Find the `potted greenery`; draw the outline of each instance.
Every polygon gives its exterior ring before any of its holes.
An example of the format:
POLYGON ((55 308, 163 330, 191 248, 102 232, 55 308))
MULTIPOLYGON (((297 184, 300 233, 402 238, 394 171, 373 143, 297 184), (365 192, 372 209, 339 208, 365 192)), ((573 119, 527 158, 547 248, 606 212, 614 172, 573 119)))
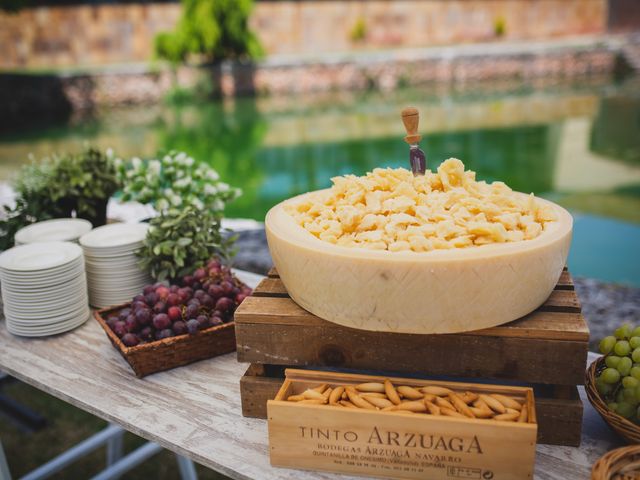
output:
POLYGON ((152 205, 159 215, 151 220, 149 232, 143 247, 138 253, 143 267, 149 269, 153 277, 159 280, 175 279, 202 265, 215 256, 228 261, 232 255, 233 238, 221 232, 221 221, 225 205, 239 196, 241 191, 221 181, 217 172, 205 163, 198 162, 183 152, 172 151, 158 159, 143 160, 135 158, 128 162, 116 161, 123 188, 122 200, 136 201, 152 205))

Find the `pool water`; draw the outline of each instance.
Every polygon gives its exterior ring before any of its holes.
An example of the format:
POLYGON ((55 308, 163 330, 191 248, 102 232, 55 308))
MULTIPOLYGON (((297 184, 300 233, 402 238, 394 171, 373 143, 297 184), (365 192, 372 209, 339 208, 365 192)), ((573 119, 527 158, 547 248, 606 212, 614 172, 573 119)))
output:
POLYGON ((516 190, 532 192, 557 202, 571 210, 575 218, 574 240, 569 261, 572 274, 640 286, 640 79, 631 78, 618 84, 604 79, 584 84, 557 84, 537 87, 512 83, 461 89, 446 87, 400 90, 390 93, 332 93, 304 96, 252 98, 218 101, 184 101, 100 111, 88 116, 73 118, 58 125, 0 136, 0 181, 7 180, 32 152, 37 157, 56 151, 77 150, 86 143, 114 149, 121 157, 151 157, 159 151, 183 150, 215 167, 227 182, 244 190, 243 196, 228 207, 227 216, 262 219, 269 208, 281 200, 300 193, 329 186, 331 177, 347 173, 362 174, 378 166, 408 166, 408 148, 402 139, 404 132, 398 112, 408 104, 420 108, 422 145, 431 170, 448 157, 458 157, 483 180, 502 180, 516 190))

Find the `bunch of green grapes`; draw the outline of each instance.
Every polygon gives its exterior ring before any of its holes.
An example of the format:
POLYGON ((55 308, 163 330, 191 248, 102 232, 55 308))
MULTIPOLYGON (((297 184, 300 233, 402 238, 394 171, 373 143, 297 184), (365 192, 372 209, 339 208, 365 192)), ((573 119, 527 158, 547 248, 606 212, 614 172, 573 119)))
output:
POLYGON ((609 409, 626 418, 640 424, 640 327, 633 329, 628 323, 614 330, 614 335, 603 338, 599 345, 600 352, 605 355, 606 368, 596 377, 596 386, 598 391, 606 401, 609 409))

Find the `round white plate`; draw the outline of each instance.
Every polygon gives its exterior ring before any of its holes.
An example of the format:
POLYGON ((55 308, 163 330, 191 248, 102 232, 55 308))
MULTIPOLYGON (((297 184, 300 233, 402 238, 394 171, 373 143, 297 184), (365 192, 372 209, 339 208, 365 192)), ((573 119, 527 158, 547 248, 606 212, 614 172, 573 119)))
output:
POLYGON ((5 301, 5 310, 10 312, 27 314, 40 312, 45 314, 58 313, 61 309, 82 303, 87 298, 88 292, 86 291, 79 291, 67 294, 63 298, 59 298, 50 300, 38 300, 30 302, 17 302, 12 299, 5 301))
POLYGON ((89 249, 95 249, 121 247, 142 242, 145 238, 149 225, 145 223, 132 224, 118 223, 99 227, 83 235, 79 240, 80 245, 89 249))
POLYGON ((54 316, 42 317, 30 318, 11 314, 6 317, 11 324, 14 320, 28 322, 34 320, 48 320, 48 324, 51 325, 55 324, 69 321, 69 319, 75 318, 86 309, 88 309, 88 304, 81 304, 76 306, 76 308, 68 312, 57 314, 54 316))
POLYGON ((39 222, 20 229, 15 236, 15 240, 16 244, 28 244, 37 242, 60 241, 72 241, 76 240, 81 236, 89 232, 93 227, 89 221, 83 219, 67 218, 62 219, 56 219, 39 222))
POLYGON ((44 271, 67 264, 82 257, 82 249, 76 244, 68 242, 40 242, 31 244, 14 247, 0 254, 0 269, 7 271, 20 272, 33 272, 44 271))
POLYGON ((26 330, 8 323, 7 324, 7 330, 14 335, 34 337, 53 335, 63 333, 74 329, 84 324, 90 317, 90 312, 88 308, 87 311, 80 314, 75 320, 65 324, 57 325, 49 329, 38 330, 28 329, 26 330))

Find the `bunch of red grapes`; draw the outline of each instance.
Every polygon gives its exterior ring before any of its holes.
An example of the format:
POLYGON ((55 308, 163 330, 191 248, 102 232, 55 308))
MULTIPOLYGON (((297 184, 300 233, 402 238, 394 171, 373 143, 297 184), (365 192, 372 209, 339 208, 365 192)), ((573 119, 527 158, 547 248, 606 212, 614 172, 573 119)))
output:
POLYGON ((123 309, 116 315, 111 316, 105 321, 126 346, 131 347, 139 344, 185 334, 196 334, 201 330, 232 321, 235 309, 253 290, 234 277, 230 269, 215 259, 209 262, 205 268, 199 268, 191 275, 184 276, 178 284, 168 285, 161 283, 146 286, 141 294, 134 297, 130 308, 123 309))

